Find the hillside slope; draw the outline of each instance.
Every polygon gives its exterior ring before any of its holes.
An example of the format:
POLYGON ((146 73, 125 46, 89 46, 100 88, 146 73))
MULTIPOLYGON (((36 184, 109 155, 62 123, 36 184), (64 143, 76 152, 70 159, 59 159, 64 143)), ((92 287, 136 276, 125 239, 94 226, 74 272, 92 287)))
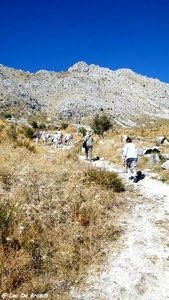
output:
POLYGON ((128 125, 134 125, 139 123, 142 116, 147 116, 148 120, 160 117, 169 118, 169 84, 161 82, 157 79, 150 78, 135 73, 129 69, 120 69, 113 71, 107 68, 102 68, 95 65, 88 65, 84 62, 79 62, 69 68, 67 72, 52 72, 41 70, 35 73, 25 72, 21 70, 17 70, 0 65, 0 106, 1 110, 17 104, 21 105, 26 103, 26 107, 32 110, 42 110, 55 115, 61 119, 70 120, 76 123, 90 119, 91 116, 97 112, 103 111, 118 123, 128 125))

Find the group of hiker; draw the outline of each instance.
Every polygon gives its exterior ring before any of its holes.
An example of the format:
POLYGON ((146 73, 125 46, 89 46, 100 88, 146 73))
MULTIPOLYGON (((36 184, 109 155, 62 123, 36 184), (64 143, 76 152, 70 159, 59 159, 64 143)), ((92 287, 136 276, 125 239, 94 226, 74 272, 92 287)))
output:
MULTIPOLYGON (((137 182, 137 168, 138 154, 138 150, 136 146, 132 141, 131 137, 127 137, 125 146, 124 146, 122 158, 126 166, 128 177, 131 181, 133 179, 134 182, 137 182)), ((56 148, 61 144, 66 144, 70 145, 71 144, 73 140, 73 136, 68 132, 67 132, 64 137, 62 133, 59 129, 58 131, 53 133, 54 134, 49 134, 47 130, 41 131, 43 132, 36 131, 33 136, 36 144, 39 142, 40 138, 42 138, 43 143, 47 145, 47 140, 50 138, 53 143, 54 148, 56 148)), ((83 141, 83 147, 85 150, 85 159, 90 162, 94 161, 93 160, 92 154, 93 148, 93 133, 87 131, 83 141)))
POLYGON ((50 140, 53 144, 54 148, 57 148, 60 144, 67 145, 71 145, 73 141, 73 136, 68 131, 64 136, 60 129, 57 131, 53 133, 49 133, 46 129, 42 131, 35 131, 33 135, 33 138, 36 145, 37 145, 41 138, 43 144, 47 145, 48 141, 50 140))
MULTIPOLYGON (((136 183, 138 181, 137 174, 137 168, 138 154, 138 150, 135 144, 133 143, 131 138, 129 137, 126 138, 126 143, 124 147, 123 152, 122 158, 126 166, 127 171, 129 180, 132 180, 136 183), (131 175, 132 173, 133 175, 133 176, 131 175)), ((84 139, 83 146, 85 149, 86 160, 90 161, 91 163, 92 159, 93 140, 93 134, 88 132, 87 132, 84 139)))

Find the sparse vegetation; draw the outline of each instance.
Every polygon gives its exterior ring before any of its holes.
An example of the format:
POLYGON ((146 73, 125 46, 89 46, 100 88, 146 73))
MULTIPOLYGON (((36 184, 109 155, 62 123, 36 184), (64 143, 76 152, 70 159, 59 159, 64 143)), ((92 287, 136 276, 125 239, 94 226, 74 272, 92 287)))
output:
POLYGON ((0 225, 1 235, 0 258, 2 263, 0 269, 3 284, 0 289, 5 292, 20 292, 29 293, 33 291, 37 293, 49 293, 48 299, 69 299, 69 286, 81 282, 89 264, 103 262, 107 256, 106 249, 103 256, 103 247, 106 243, 115 241, 123 233, 117 221, 112 223, 114 212, 114 206, 120 202, 119 211, 123 212, 126 204, 116 194, 110 183, 97 182, 97 173, 93 182, 88 182, 85 172, 86 167, 77 160, 78 150, 78 145, 68 153, 63 151, 59 156, 57 154, 46 155, 46 148, 41 145, 36 146, 36 153, 30 154, 35 147, 32 140, 21 139, 24 131, 12 126, 12 131, 16 132, 16 138, 11 139, 11 143, 0 144, 1 163, 0 170, 0 189, 1 193, 0 208, 0 225))
MULTIPOLYGON (((0 229, 1 233, 0 254, 0 272, 2 280, 0 288, 2 292, 27 293, 48 293, 48 300, 58 299, 63 300, 71 299, 69 295, 70 286, 81 283, 89 266, 97 266, 107 260, 109 243, 116 243, 123 233, 119 220, 126 212, 126 196, 133 191, 125 191, 123 182, 118 178, 117 174, 94 168, 78 160, 79 150, 79 143, 75 143, 75 147, 69 151, 55 151, 54 153, 41 143, 35 146, 33 140, 25 138, 25 128, 21 128, 15 125, 10 125, 4 122, 0 124, 2 138, 0 145, 0 229)), ((94 153, 118 164, 122 164, 121 155, 117 150, 123 147, 120 135, 125 134, 132 136, 138 147, 142 146, 137 138, 140 129, 133 129, 118 129, 112 133, 107 132, 104 138, 104 144, 100 143, 99 136, 94 136, 94 153)), ((150 145, 159 132, 152 129, 148 134, 150 145)), ((139 160, 138 168, 142 169, 147 166, 148 162, 145 158, 139 160)), ((168 172, 157 167, 153 168, 168 180, 168 172)), ((143 135, 146 139, 146 127, 143 135)), ((166 153, 168 148, 162 148, 166 153)))

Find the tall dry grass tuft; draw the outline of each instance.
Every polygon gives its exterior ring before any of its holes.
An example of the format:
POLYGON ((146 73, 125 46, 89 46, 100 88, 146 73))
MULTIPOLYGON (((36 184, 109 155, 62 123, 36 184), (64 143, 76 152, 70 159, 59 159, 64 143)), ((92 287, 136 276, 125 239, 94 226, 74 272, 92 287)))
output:
POLYGON ((111 189, 116 192, 121 192, 125 190, 124 187, 124 185, 122 181, 118 176, 116 173, 100 169, 99 170, 94 168, 89 168, 88 170, 84 172, 85 178, 86 176, 86 181, 90 183, 91 182, 100 185, 102 188, 111 189))
POLYGON ((33 144, 27 139, 23 139, 25 140, 18 139, 14 144, 13 147, 15 148, 20 147, 24 147, 30 151, 31 152, 35 153, 36 151, 35 145, 31 145, 33 144))

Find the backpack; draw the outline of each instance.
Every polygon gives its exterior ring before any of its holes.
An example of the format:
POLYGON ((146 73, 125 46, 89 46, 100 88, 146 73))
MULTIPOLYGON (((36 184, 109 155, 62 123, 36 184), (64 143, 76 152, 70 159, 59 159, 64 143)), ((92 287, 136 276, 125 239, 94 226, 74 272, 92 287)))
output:
POLYGON ((83 141, 82 147, 85 148, 86 148, 86 141, 83 141))

